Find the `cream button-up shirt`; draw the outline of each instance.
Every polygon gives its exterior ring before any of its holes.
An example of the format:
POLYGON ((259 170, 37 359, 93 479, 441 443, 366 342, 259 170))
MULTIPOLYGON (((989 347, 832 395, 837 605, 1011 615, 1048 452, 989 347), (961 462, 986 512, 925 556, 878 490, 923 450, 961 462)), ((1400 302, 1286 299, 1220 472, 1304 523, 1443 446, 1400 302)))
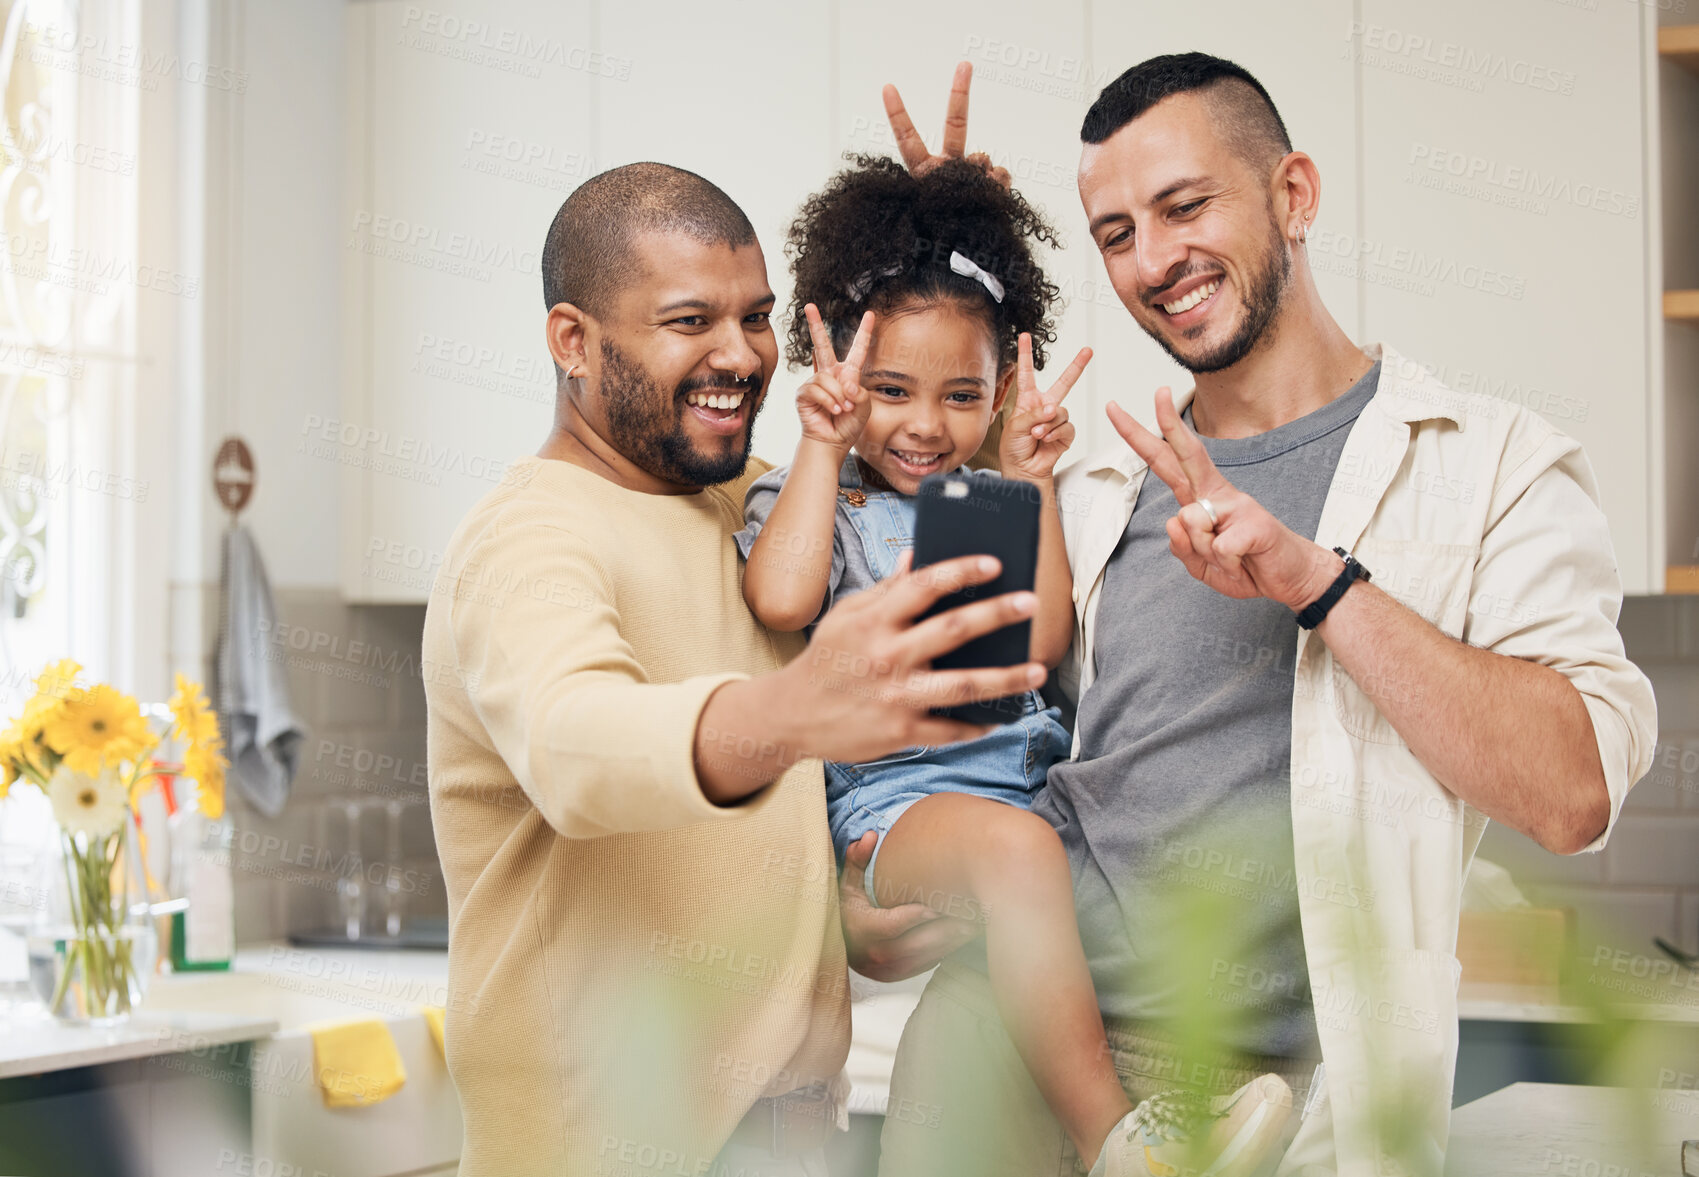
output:
MULTIPOLYGON (((1308 1119, 1289 1157, 1326 1155, 1329 1136, 1340 1175, 1438 1174, 1443 1167, 1458 1039, 1456 942, 1463 882, 1488 819, 1437 782, 1375 706, 1374 697, 1425 689, 1418 679, 1360 684, 1347 675, 1315 632, 1299 631, 1295 667, 1290 784, 1300 915, 1327 1083, 1327 1103, 1308 1119)), ((1616 624, 1623 592, 1591 468, 1577 443, 1531 412, 1494 398, 1449 390, 1425 368, 1385 346, 1365 349, 1383 363, 1375 394, 1351 429, 1322 511, 1315 542, 1355 553, 1380 587, 1447 634, 1481 648, 1554 667, 1581 692, 1596 738, 1615 822, 1628 789, 1650 768, 1656 732, 1656 705, 1646 676, 1627 659, 1616 624)), ((1129 447, 1119 446, 1062 473, 1058 497, 1075 587, 1076 638, 1060 677, 1077 699, 1091 686, 1100 655, 1093 642, 1105 571, 1130 519, 1148 467, 1129 447)), ((1585 852, 1603 847, 1609 827, 1585 852)))

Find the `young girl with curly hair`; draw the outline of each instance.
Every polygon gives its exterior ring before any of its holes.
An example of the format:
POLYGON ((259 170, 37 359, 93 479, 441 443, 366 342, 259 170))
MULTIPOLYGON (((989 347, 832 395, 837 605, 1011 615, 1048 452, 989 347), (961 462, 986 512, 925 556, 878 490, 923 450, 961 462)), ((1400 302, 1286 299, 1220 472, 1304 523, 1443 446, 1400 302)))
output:
MULTIPOLYGON (((987 457, 989 434, 1000 474, 1035 484, 1043 498, 1031 658, 1054 667, 1073 638, 1072 584, 1053 485, 1054 467, 1075 436, 1062 402, 1091 357, 1084 348, 1046 391, 1033 374, 1056 335, 1052 314, 1059 294, 1036 260, 1034 243, 1057 244, 1054 230, 1026 200, 968 160, 949 160, 915 177, 895 161, 862 155, 805 203, 790 229, 787 248, 795 280, 786 358, 815 367, 796 397, 803 435, 791 466, 772 471, 750 486, 739 546, 746 558, 744 597, 762 623, 786 632, 809 627, 839 598, 868 588, 902 567, 912 542, 920 480, 987 457)), ((1029 808, 1052 763, 1069 755, 1070 739, 1057 712, 1033 690, 1020 700, 1013 720, 963 744, 909 749, 874 763, 825 765, 828 816, 837 856, 865 835, 879 837, 865 876, 869 900, 882 907, 912 901, 984 922, 989 978, 1005 1025, 1040 1091, 1086 1162, 1109 1174, 1158 1172, 1147 1107, 1135 1114, 1116 1076, 1075 920, 1070 865, 1058 835, 1029 808)), ((1208 1157, 1242 1133, 1235 1127, 1227 1138, 1200 1140, 1208 1157)))

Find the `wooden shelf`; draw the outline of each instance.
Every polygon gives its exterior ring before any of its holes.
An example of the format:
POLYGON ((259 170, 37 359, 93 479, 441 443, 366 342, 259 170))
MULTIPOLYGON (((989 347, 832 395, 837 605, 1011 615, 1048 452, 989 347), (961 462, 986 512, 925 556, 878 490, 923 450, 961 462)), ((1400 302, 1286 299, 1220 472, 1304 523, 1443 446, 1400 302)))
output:
POLYGON ((1699 324, 1699 290, 1665 291, 1663 301, 1663 313, 1667 320, 1688 322, 1699 324))
POLYGON ((1699 25, 1669 26, 1658 30, 1658 47, 1660 56, 1699 73, 1699 25))
MULTIPOLYGON (((1699 74, 1699 25, 1661 27, 1658 34, 1658 48, 1661 58, 1699 74)), ((1667 290, 1663 297, 1663 309, 1665 320, 1683 322, 1699 326, 1699 290, 1667 290)), ((1665 592, 1669 594, 1699 594, 1699 565, 1671 565, 1666 566, 1665 592)))

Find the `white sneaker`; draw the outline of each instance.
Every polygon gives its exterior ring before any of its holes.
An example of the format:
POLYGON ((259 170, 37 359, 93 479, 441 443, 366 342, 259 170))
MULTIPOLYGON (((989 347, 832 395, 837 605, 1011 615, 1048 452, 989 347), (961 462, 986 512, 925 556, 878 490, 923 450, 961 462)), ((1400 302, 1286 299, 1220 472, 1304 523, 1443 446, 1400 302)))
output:
POLYGON ((1089 1177, 1249 1177, 1260 1168, 1280 1142, 1294 1103, 1289 1086, 1277 1075, 1265 1074, 1228 1095, 1212 1097, 1181 1090, 1162 1092, 1142 1102, 1112 1128, 1089 1177))

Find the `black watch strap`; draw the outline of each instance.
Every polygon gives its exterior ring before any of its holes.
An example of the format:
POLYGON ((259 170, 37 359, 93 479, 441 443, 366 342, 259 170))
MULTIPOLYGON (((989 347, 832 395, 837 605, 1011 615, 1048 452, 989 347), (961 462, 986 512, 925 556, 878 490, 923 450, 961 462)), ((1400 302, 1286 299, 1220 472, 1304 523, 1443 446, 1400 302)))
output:
POLYGON ((1296 615, 1298 624, 1305 629, 1314 629, 1320 624, 1353 583, 1358 580, 1368 581, 1372 579, 1371 573, 1343 548, 1335 547, 1333 551, 1344 559, 1344 567, 1338 577, 1320 597, 1296 615))

